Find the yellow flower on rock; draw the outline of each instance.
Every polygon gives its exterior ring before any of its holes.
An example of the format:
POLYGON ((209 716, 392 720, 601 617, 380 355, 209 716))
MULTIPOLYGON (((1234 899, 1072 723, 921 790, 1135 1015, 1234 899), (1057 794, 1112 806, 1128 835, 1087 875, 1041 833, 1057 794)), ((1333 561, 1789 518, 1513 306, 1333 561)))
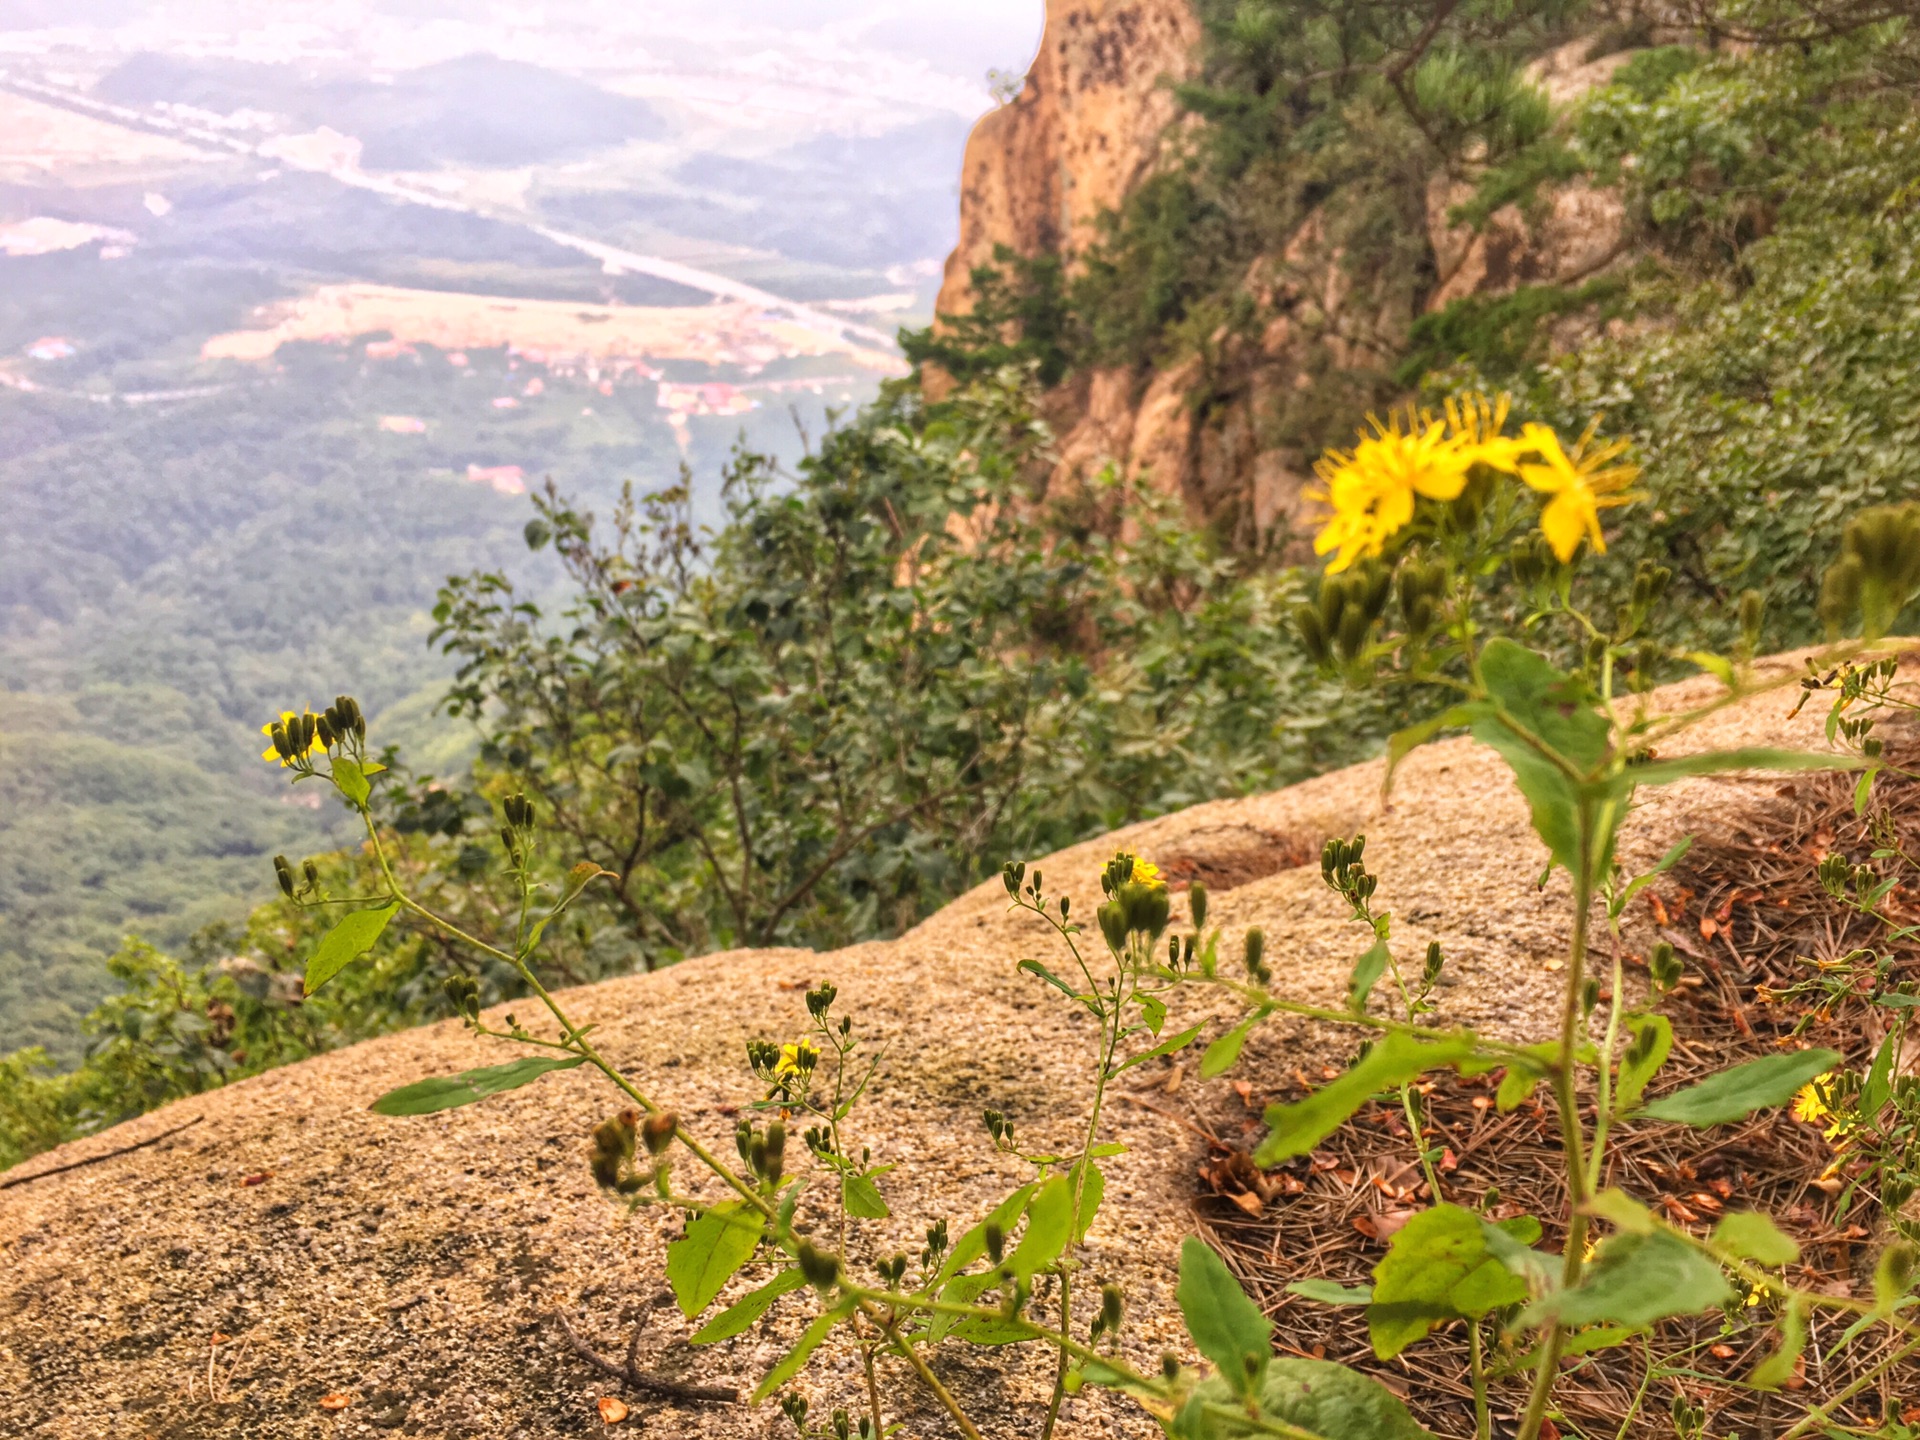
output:
POLYGON ((1530 422, 1521 429, 1522 450, 1539 458, 1517 463, 1517 474, 1533 489, 1551 496, 1541 514, 1541 530, 1561 564, 1570 561, 1584 537, 1598 554, 1606 549, 1599 523, 1599 510, 1628 503, 1635 497, 1625 491, 1639 473, 1637 466, 1611 464, 1628 448, 1625 440, 1594 444, 1597 421, 1590 425, 1570 450, 1563 446, 1557 434, 1546 426, 1530 422))
POLYGON ((1374 433, 1361 439, 1351 451, 1329 450, 1313 467, 1326 488, 1312 494, 1333 512, 1314 542, 1316 554, 1336 553, 1327 573, 1341 572, 1359 559, 1379 554, 1386 541, 1412 520, 1416 495, 1443 501, 1456 499, 1464 488, 1469 470, 1480 458, 1479 447, 1467 443, 1441 418, 1410 412, 1371 422, 1374 433))

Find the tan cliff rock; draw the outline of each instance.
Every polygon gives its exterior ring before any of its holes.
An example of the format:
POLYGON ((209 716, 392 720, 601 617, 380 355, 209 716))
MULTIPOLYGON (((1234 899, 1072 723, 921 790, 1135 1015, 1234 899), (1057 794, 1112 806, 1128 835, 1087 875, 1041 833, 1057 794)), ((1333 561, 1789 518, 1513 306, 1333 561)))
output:
MULTIPOLYGON (((1310 524, 1309 455, 1287 440, 1280 415, 1328 376, 1401 354, 1414 319, 1467 296, 1503 296, 1524 285, 1573 284, 1604 271, 1624 250, 1624 213, 1617 195, 1579 183, 1547 191, 1532 210, 1503 206, 1479 229, 1454 223, 1449 212, 1474 191, 1471 177, 1437 174, 1428 188, 1424 237, 1433 257, 1433 281, 1422 294, 1398 280, 1351 276, 1317 213, 1250 271, 1244 288, 1258 301, 1258 337, 1218 337, 1218 354, 1163 366, 1117 367, 1074 376, 1046 399, 1045 411, 1059 438, 1048 493, 1069 494, 1105 467, 1182 500, 1188 514, 1251 546, 1299 533, 1310 524)), ((1049 0, 1045 37, 1021 97, 980 120, 966 150, 959 243, 948 260, 937 309, 962 314, 971 306, 970 273, 1003 245, 1024 256, 1055 255, 1070 261, 1097 235, 1096 222, 1161 162, 1178 115, 1171 84, 1194 74, 1200 30, 1187 0, 1049 0)), ((1629 51, 1587 60, 1592 41, 1582 37, 1537 59, 1529 72, 1558 106, 1609 80, 1629 51)))
MULTIPOLYGON (((604 1080, 578 1069, 443 1115, 388 1120, 366 1108, 392 1086, 502 1060, 507 1050, 446 1022, 368 1042, 193 1098, 27 1162, 9 1180, 85 1160, 195 1121, 152 1146, 0 1190, 0 1435, 54 1439, 253 1440, 399 1432, 450 1440, 602 1434, 595 1399, 621 1395, 640 1434, 744 1440, 792 1434, 776 1406, 690 1405, 622 1389, 573 1353, 552 1316, 562 1313, 596 1349, 682 1383, 751 1387, 800 1333, 813 1304, 797 1293, 736 1339, 701 1348, 663 1290, 664 1251, 676 1220, 611 1202, 588 1177, 585 1137, 619 1102, 604 1080)), ((956 1235, 1026 1176, 1022 1164, 987 1147, 980 1110, 1006 1110, 1027 1147, 1067 1146, 1088 1102, 1091 1037, 1084 1015, 1014 962, 1054 953, 1042 926, 1008 906, 994 879, 898 939, 826 954, 780 950, 715 955, 562 995, 607 1053, 719 1151, 756 1091, 742 1060, 744 1041, 802 1034, 806 985, 829 980, 883 1059, 851 1134, 897 1168, 882 1179, 893 1217, 856 1224, 848 1263, 865 1274, 876 1256, 919 1253, 927 1222, 944 1215, 956 1235)), ((1526 1041, 1552 1034, 1565 940, 1565 877, 1537 887, 1542 854, 1506 768, 1487 749, 1456 739, 1414 753, 1386 805, 1377 761, 1273 793, 1201 805, 1044 858, 1047 889, 1092 910, 1100 865, 1121 844, 1157 860, 1177 879, 1206 878, 1227 954, 1258 924, 1280 988, 1298 998, 1338 1006, 1359 940, 1312 860, 1324 838, 1362 831, 1404 954, 1438 939, 1449 957, 1442 1017, 1526 1041)), ((1189 1354, 1174 1311, 1174 1261, 1192 1222, 1200 1146, 1183 1113, 1251 1144, 1259 1129, 1229 1081, 1247 1082, 1255 1108, 1303 1064, 1342 1059, 1352 1038, 1277 1020, 1258 1030, 1239 1068, 1216 1082, 1178 1085, 1164 1060, 1127 1073, 1105 1133, 1130 1147, 1106 1162, 1107 1194, 1082 1255, 1090 1275, 1127 1286, 1126 1354, 1151 1370, 1164 1348, 1189 1354)), ((1037 1354, 949 1345, 931 1362, 995 1440, 1026 1433, 1051 1377, 1037 1354)), ((1723 829, 1775 791, 1743 777, 1692 780, 1651 793, 1630 819, 1622 861, 1643 869, 1679 835, 1723 829)), ((1790 687, 1728 707, 1679 746, 1824 745, 1818 705, 1793 718, 1790 687)), ((832 1339, 796 1387, 821 1410, 858 1403, 864 1388, 856 1350, 832 1339)), ((1060 1433, 1071 1440, 1156 1434, 1129 1403, 1087 1391, 1069 1403, 1060 1433)), ((883 1395, 914 1440, 950 1434, 897 1362, 882 1362, 883 1395)), ((1227 1021, 1207 992, 1179 993, 1168 1026, 1227 1021)), ((1663 691, 1662 704, 1704 702, 1718 687, 1704 677, 1663 691)), ((1626 939, 1636 951, 1651 939, 1637 906, 1626 939)), ((1791 679, 1801 662, 1778 656, 1761 669, 1791 679)), ((762 1266, 728 1287, 727 1301, 766 1277, 762 1266)), ((678 1182, 701 1194, 714 1189, 684 1165, 678 1182)), ((799 1214, 820 1223, 817 1185, 799 1214)), ((794 1143, 789 1167, 807 1174, 809 1157, 794 1143)))

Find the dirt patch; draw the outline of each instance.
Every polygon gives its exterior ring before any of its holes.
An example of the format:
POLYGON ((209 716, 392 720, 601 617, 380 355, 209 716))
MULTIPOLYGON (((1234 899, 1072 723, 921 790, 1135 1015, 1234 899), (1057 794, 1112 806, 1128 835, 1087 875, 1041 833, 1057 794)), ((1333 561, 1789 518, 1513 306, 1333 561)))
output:
POLYGON ((1178 848, 1156 859, 1172 890, 1185 891, 1195 882, 1204 883, 1212 894, 1222 893, 1267 877, 1307 865, 1317 859, 1326 837, 1276 831, 1245 824, 1224 824, 1200 828, 1182 838, 1178 848))
MULTIPOLYGON (((1683 989, 1665 1009, 1675 1025, 1676 1047, 1655 1088, 1677 1088, 1733 1063, 1777 1052, 1797 1031, 1864 1066, 1883 1040, 1888 1014, 1855 992, 1823 1006, 1770 999, 1829 962, 1885 939, 1883 930, 1826 894, 1815 873, 1820 858, 1837 850, 1858 863, 1880 844, 1853 811, 1851 777, 1826 775, 1762 784, 1733 782, 1719 828, 1703 834, 1671 880, 1643 901, 1653 927, 1689 959, 1683 989)), ((1290 1281, 1311 1277, 1365 1285, 1398 1224, 1433 1201, 1413 1162, 1408 1127, 1398 1104, 1369 1105, 1312 1155, 1262 1174, 1246 1155, 1248 1137, 1213 1119, 1214 1142, 1200 1169, 1199 1223, 1277 1322, 1281 1350, 1353 1363, 1399 1391, 1439 1434, 1472 1433, 1466 1335, 1456 1324, 1386 1365, 1372 1357, 1363 1310, 1321 1305, 1286 1292, 1290 1281)), ((1608 1180, 1659 1207, 1670 1221, 1704 1232, 1725 1212, 1771 1212, 1803 1248, 1796 1282, 1837 1294, 1870 1295, 1873 1260, 1889 1233, 1869 1186, 1851 1190, 1858 1166, 1841 1163, 1819 1127, 1772 1110, 1741 1124, 1702 1131, 1645 1121, 1628 1125, 1613 1148, 1608 1180)), ((1719 1315, 1661 1325, 1654 1351, 1670 1369, 1642 1389, 1645 1359, 1635 1346, 1601 1353, 1575 1363, 1559 1391, 1565 1420, 1585 1435, 1670 1436, 1669 1406, 1678 1394, 1707 1410, 1707 1434, 1769 1435, 1801 1410, 1801 1400, 1836 1393, 1885 1354, 1868 1343, 1827 1358, 1840 1327, 1810 1343, 1802 1373, 1784 1399, 1741 1389, 1740 1381, 1774 1344, 1763 1324, 1724 1330, 1719 1315)), ((1446 1145, 1441 1198, 1504 1218, 1525 1213, 1543 1218, 1545 1249, 1563 1245, 1559 1142, 1548 1106, 1537 1098, 1502 1116, 1494 1103, 1497 1075, 1442 1079, 1425 1098, 1434 1143, 1446 1145)), ((1920 1397, 1920 1363, 1845 1408, 1840 1423, 1872 1427, 1920 1397)), ((1920 783, 1887 779, 1876 794, 1903 820, 1901 841, 1910 851, 1920 836, 1920 783)), ((1523 1379, 1506 1379, 1492 1388, 1494 1422, 1511 1428, 1526 1397, 1523 1379)), ((1333 1072, 1274 1074, 1272 1094, 1245 1096, 1249 1110, 1271 1098, 1295 1098, 1333 1072)), ((1892 945, 1895 978, 1920 978, 1920 942, 1892 945)), ((1630 994, 1644 990, 1644 958, 1624 955, 1630 994)), ((1914 898, 1896 890, 1887 908, 1902 923, 1914 898)))

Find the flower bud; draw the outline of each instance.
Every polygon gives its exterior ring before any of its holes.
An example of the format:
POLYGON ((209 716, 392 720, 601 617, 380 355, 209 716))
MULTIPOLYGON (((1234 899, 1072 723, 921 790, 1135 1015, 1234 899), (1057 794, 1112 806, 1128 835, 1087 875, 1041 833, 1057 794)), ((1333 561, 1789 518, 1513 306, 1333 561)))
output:
POLYGON ((1208 890, 1203 882, 1195 881, 1189 889, 1189 907, 1193 928, 1197 931, 1205 928, 1208 911, 1208 890))
POLYGON ((1170 916, 1170 898, 1165 884, 1145 884, 1130 882, 1121 888, 1115 899, 1123 908, 1128 929, 1157 937, 1167 926, 1170 916))
POLYGON ((273 864, 279 886, 288 899, 295 895, 295 882, 290 863, 284 855, 274 855, 273 864))
POLYGON ((777 1186, 784 1172, 784 1159, 787 1135, 784 1122, 776 1117, 768 1126, 764 1144, 764 1176, 768 1183, 777 1186))
POLYGON ((311 890, 319 888, 319 873, 316 863, 311 859, 303 860, 302 869, 307 888, 311 890))
POLYGON ((836 987, 828 983, 807 992, 805 999, 808 1012, 817 1019, 824 1016, 837 995, 836 987))
POLYGON ((671 1144, 678 1129, 677 1116, 672 1112, 663 1111, 649 1114, 641 1127, 641 1138, 649 1155, 657 1157, 664 1153, 671 1144))
POLYGON ((832 1253, 820 1251, 808 1240, 802 1239, 797 1246, 796 1262, 805 1279, 816 1288, 824 1291, 832 1288, 838 1280, 841 1268, 839 1258, 832 1253))
POLYGON ((1017 896, 1024 878, 1025 870, 1024 862, 1007 862, 1003 868, 1002 876, 1005 887, 1010 896, 1017 896))
POLYGON ((1332 655, 1328 634, 1320 612, 1314 606, 1303 603, 1295 606, 1293 613, 1295 628, 1308 659, 1317 666, 1324 667, 1331 663, 1332 655))
POLYGON ((1257 974, 1261 970, 1264 951, 1264 931, 1258 927, 1253 927, 1246 932, 1243 944, 1243 957, 1246 968, 1250 974, 1257 974))
POLYGON ((984 1227, 983 1235, 987 1256, 990 1262, 997 1266, 1002 1260, 1004 1253, 1005 1234, 1003 1229, 998 1223, 989 1221, 984 1227))
POLYGON ((1128 931, 1127 916, 1123 905, 1116 901, 1110 901, 1097 909, 1096 917, 1103 936, 1112 951, 1119 954, 1126 946, 1128 931))
POLYGON ((1120 1288, 1116 1285, 1110 1283, 1103 1286, 1101 1292, 1101 1317, 1105 1332, 1110 1335, 1117 1334, 1121 1325, 1123 1310, 1123 1297, 1120 1288))

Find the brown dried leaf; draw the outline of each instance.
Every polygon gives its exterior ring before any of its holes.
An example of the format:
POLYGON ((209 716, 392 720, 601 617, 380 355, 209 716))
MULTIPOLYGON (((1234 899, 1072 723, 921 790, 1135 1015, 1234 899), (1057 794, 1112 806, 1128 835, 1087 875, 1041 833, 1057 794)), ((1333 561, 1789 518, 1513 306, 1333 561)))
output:
POLYGON ((610 1426, 621 1422, 628 1418, 630 1411, 628 1406, 618 1398, 603 1395, 597 1401, 597 1410, 603 1423, 610 1426))
POLYGON ((349 1392, 330 1392, 319 1399, 318 1404, 320 1408, 330 1411, 340 1411, 350 1406, 354 1401, 354 1395, 349 1392))

